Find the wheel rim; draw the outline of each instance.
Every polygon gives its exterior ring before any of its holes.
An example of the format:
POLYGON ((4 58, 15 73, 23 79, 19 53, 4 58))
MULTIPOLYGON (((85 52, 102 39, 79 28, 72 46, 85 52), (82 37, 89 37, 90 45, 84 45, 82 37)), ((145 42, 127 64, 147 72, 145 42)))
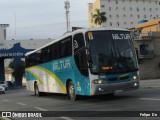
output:
POLYGON ((71 99, 73 100, 75 97, 75 93, 74 86, 72 85, 70 85, 69 90, 69 94, 71 99))

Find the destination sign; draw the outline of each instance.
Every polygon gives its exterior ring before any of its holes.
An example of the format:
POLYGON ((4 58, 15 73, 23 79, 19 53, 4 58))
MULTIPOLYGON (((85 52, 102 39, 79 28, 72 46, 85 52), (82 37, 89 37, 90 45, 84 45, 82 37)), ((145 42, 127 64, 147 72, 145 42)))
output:
POLYGON ((115 40, 126 40, 131 39, 131 38, 130 34, 112 34, 112 38, 115 40))

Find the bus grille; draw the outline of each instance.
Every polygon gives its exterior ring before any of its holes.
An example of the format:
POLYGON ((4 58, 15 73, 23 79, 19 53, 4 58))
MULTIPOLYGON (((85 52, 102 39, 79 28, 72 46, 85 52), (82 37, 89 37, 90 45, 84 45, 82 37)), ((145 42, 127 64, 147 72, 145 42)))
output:
POLYGON ((126 76, 122 77, 110 78, 107 80, 114 81, 121 80, 125 80, 129 78, 129 76, 126 76))

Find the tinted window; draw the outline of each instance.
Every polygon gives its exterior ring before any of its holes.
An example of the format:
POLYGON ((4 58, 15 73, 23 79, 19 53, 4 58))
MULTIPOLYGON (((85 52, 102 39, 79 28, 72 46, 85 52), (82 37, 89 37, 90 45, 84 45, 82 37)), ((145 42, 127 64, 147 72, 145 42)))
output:
POLYGON ((54 45, 50 45, 50 51, 49 56, 49 60, 54 60, 59 58, 59 42, 56 43, 52 44, 54 45))
POLYGON ((86 57, 86 51, 85 46, 84 37, 82 33, 81 33, 74 35, 74 54, 75 60, 77 67, 81 73, 82 75, 87 76, 89 75, 88 71, 88 67, 86 57))
POLYGON ((84 37, 82 33, 80 33, 73 36, 75 37, 73 39, 74 43, 74 51, 75 53, 82 49, 85 45, 84 41, 84 37))
POLYGON ((72 42, 71 37, 67 37, 69 38, 66 38, 61 41, 60 42, 60 58, 67 57, 67 56, 71 56, 72 54, 72 42))

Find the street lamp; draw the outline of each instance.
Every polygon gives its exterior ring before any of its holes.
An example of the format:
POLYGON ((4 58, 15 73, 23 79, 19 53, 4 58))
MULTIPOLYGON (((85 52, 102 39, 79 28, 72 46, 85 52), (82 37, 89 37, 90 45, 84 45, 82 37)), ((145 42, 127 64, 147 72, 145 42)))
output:
POLYGON ((63 3, 65 3, 65 6, 64 6, 66 10, 66 20, 67 32, 69 32, 70 26, 70 19, 69 14, 70 10, 69 12, 70 4, 71 3, 67 0, 63 3))

